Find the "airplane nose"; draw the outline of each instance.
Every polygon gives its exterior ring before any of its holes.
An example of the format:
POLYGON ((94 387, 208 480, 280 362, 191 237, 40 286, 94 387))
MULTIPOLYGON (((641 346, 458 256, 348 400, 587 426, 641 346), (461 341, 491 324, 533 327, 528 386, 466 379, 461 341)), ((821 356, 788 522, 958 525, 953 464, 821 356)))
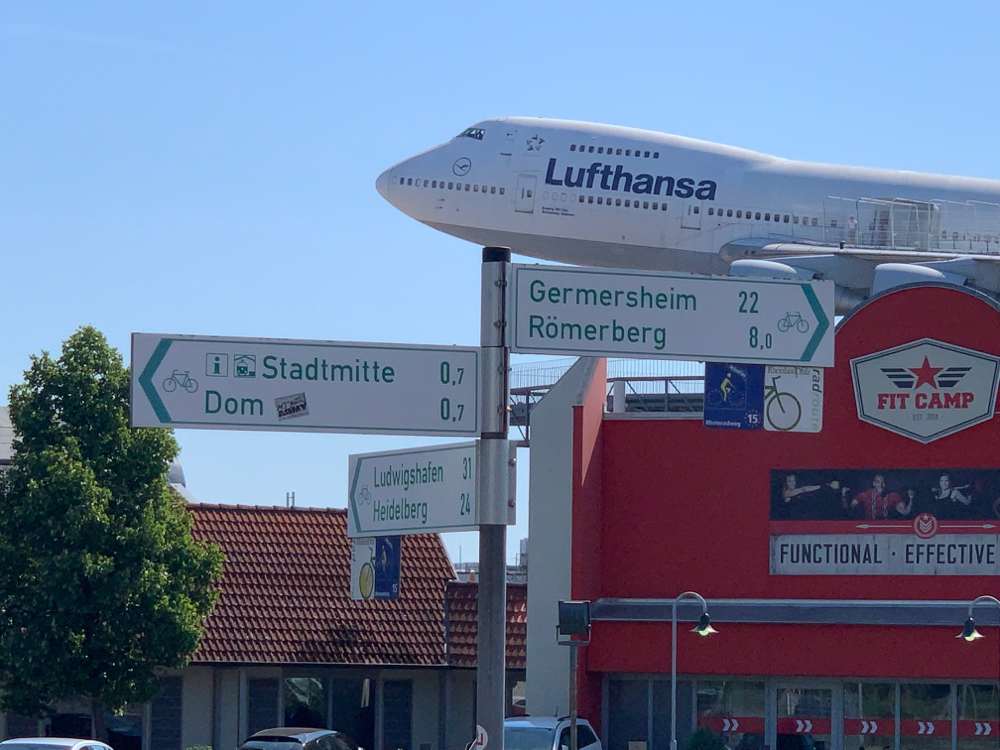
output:
POLYGON ((389 200, 388 190, 390 182, 390 177, 391 169, 388 169, 379 175, 376 181, 376 188, 379 193, 384 199, 389 200))

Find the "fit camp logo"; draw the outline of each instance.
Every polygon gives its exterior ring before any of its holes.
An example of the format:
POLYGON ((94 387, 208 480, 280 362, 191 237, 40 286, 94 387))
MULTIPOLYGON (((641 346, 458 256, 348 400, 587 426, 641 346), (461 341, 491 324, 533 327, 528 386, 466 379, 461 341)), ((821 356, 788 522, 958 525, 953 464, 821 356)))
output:
POLYGON ((859 419, 924 443, 930 442, 992 418, 996 400, 1000 358, 980 352, 930 339, 922 339, 898 347, 851 360, 852 374, 859 419))

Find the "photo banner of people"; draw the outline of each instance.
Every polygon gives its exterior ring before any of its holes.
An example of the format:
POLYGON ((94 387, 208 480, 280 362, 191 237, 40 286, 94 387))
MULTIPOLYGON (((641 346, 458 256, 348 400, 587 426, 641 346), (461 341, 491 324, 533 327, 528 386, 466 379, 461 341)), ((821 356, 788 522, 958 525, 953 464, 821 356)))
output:
POLYGON ((784 469, 771 471, 771 574, 888 575, 1000 575, 998 543, 1000 528, 1000 469, 784 469))

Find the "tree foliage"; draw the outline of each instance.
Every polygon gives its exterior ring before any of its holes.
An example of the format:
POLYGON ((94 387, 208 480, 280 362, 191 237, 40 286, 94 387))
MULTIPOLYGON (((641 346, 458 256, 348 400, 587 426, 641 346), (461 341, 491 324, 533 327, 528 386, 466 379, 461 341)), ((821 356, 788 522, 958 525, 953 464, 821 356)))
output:
POLYGON ((196 542, 184 501, 167 485, 167 469, 180 450, 170 431, 129 427, 129 371, 99 331, 85 326, 64 342, 61 358, 54 360, 45 352, 33 358, 23 383, 10 388, 10 415, 15 437, 11 466, 0 487, 0 707, 25 715, 47 711, 56 700, 76 696, 90 697, 99 734, 103 734, 103 707, 115 711, 130 702, 147 700, 155 693, 157 671, 184 666, 196 647, 215 598, 222 557, 217 547, 196 542))

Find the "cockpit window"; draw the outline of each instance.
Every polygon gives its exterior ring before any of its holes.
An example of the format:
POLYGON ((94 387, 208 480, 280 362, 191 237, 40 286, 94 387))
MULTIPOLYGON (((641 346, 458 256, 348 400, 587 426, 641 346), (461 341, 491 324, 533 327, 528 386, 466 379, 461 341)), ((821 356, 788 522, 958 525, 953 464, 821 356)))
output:
POLYGON ((458 137, 467 137, 482 141, 485 133, 485 129, 479 128, 470 127, 463 131, 458 137))

